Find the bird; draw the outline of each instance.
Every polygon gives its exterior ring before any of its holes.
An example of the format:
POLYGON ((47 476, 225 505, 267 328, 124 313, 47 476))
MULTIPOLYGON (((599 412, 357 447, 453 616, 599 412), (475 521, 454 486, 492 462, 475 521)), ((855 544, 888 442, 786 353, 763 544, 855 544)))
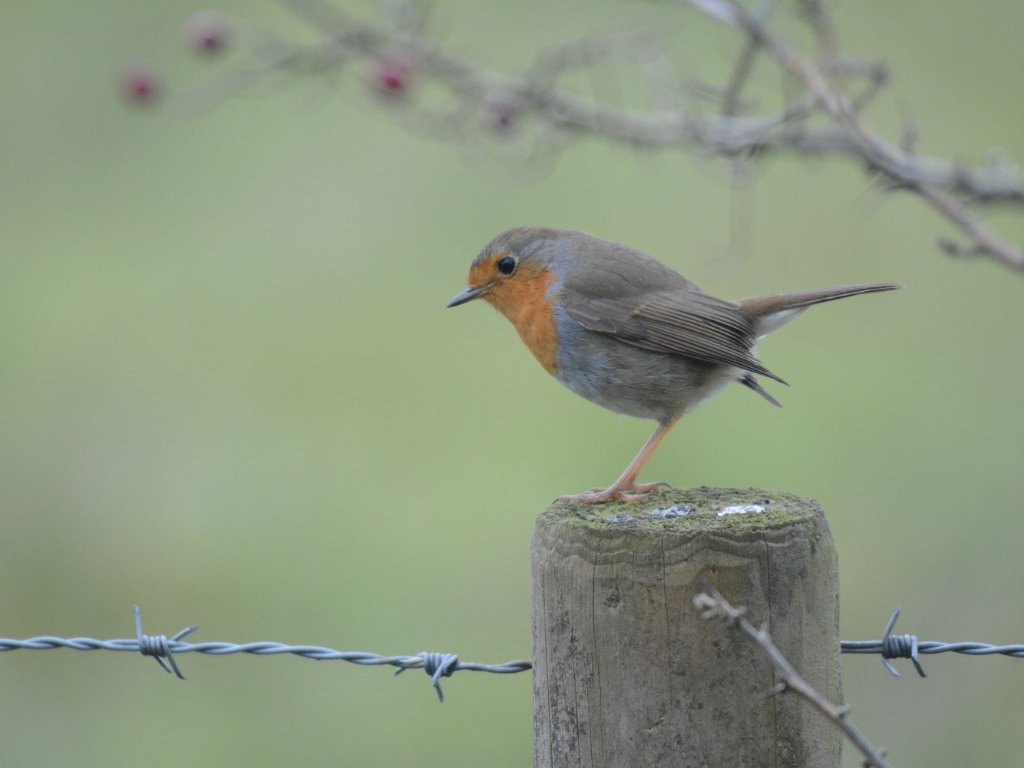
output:
POLYGON ((637 249, 580 231, 538 227, 516 227, 499 234, 484 247, 471 263, 467 287, 447 302, 449 309, 481 298, 508 318, 531 353, 551 375, 573 392, 616 413, 657 421, 657 428, 615 482, 609 486, 559 498, 578 504, 642 501, 667 482, 637 483, 641 469, 682 416, 735 380, 777 407, 781 405, 762 385, 758 377, 788 384, 753 355, 756 342, 815 304, 863 294, 893 290, 902 287, 893 283, 859 284, 754 297, 731 301, 715 298, 660 261, 637 249))

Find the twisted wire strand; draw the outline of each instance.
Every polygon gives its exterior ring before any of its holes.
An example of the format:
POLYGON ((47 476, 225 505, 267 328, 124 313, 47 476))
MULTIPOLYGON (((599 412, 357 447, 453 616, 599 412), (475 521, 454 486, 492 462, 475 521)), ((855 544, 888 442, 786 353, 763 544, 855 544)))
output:
MULTIPOLYGON (((134 605, 136 638, 103 640, 86 637, 70 637, 40 636, 23 639, 0 638, 0 653, 15 650, 51 650, 62 648, 80 651, 127 651, 153 657, 165 671, 185 680, 175 658, 175 654, 196 653, 219 656, 242 653, 263 656, 287 654, 315 660, 336 660, 364 666, 393 666, 397 675, 409 669, 423 669, 429 677, 440 701, 445 700, 440 681, 458 671, 475 671, 496 674, 514 674, 532 669, 532 662, 525 660, 513 660, 495 664, 461 661, 455 653, 422 652, 412 656, 404 655, 386 656, 370 652, 342 651, 317 645, 293 645, 270 641, 239 643, 212 641, 193 643, 181 639, 197 629, 196 624, 186 627, 169 638, 162 635, 149 636, 143 633, 140 610, 134 605)), ((951 652, 971 656, 1003 655, 1015 658, 1024 658, 1024 644, 996 645, 974 642, 919 641, 915 635, 907 634, 894 635, 892 631, 900 614, 900 608, 895 608, 879 640, 841 641, 841 653, 879 655, 887 670, 895 676, 900 676, 891 659, 910 659, 921 677, 926 676, 919 660, 919 655, 951 652)))
POLYGON ((887 670, 895 676, 901 676, 889 659, 910 659, 921 677, 927 677, 918 658, 920 654, 933 654, 949 652, 972 656, 995 655, 1003 655, 1018 658, 1024 658, 1024 644, 995 645, 977 642, 963 642, 919 641, 914 634, 893 635, 892 631, 902 609, 898 606, 891 615, 880 640, 850 641, 841 641, 841 652, 851 654, 879 654, 887 670))
POLYGON ((196 653, 219 656, 242 653, 262 656, 288 654, 316 660, 338 660, 365 666, 396 666, 396 675, 410 669, 425 669, 441 702, 445 699, 440 684, 441 677, 449 677, 458 671, 478 671, 499 674, 508 674, 526 671, 532 668, 531 661, 515 660, 497 664, 461 661, 456 654, 423 652, 412 656, 405 655, 385 656, 369 652, 343 651, 317 645, 292 645, 269 641, 238 643, 212 641, 195 643, 185 642, 182 638, 196 629, 196 625, 187 627, 170 637, 143 635, 139 608, 134 606, 137 638, 101 640, 85 637, 62 638, 53 636, 39 636, 21 640, 0 638, 0 652, 16 650, 49 650, 64 648, 80 651, 127 651, 153 657, 165 671, 185 680, 175 659, 175 654, 196 653))

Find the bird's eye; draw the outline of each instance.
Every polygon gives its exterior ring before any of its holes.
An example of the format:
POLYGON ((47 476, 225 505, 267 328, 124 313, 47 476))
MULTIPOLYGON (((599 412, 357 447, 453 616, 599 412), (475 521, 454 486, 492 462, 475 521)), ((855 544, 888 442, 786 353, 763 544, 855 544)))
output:
POLYGON ((504 275, 511 275, 515 270, 517 263, 513 257, 509 256, 505 256, 497 262, 496 266, 499 272, 504 275))

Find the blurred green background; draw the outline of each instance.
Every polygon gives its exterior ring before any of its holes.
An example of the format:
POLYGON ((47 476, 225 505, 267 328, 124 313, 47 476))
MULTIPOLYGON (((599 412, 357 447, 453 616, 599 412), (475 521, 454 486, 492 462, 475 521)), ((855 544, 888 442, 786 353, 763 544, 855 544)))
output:
MULTIPOLYGON (((859 166, 839 160, 771 159, 751 192, 745 248, 728 254, 732 194, 725 164, 676 151, 645 153, 591 139, 573 143, 554 164, 527 172, 489 152, 410 134, 368 96, 358 68, 335 80, 300 76, 196 112, 197 91, 238 60, 198 61, 182 46, 180 29, 195 4, 8 0, 0 27, 0 98, 3 105, 0 201, 0 636, 132 636, 131 604, 139 603, 148 633, 164 635, 198 622, 197 640, 274 640, 394 654, 454 650, 465 660, 500 661, 530 656, 528 549, 534 516, 555 496, 612 481, 653 427, 600 410, 551 382, 502 318, 482 304, 444 311, 479 247, 504 228, 527 223, 578 228, 637 246, 667 261, 711 293, 731 297, 860 281, 899 281, 907 290, 815 309, 762 346, 761 357, 794 386, 772 388, 784 411, 735 386, 683 421, 644 474, 681 485, 759 486, 816 497, 827 510, 841 557, 843 638, 876 638, 894 605, 904 606, 900 629, 925 639, 1023 642, 1024 418, 1022 414, 1024 277, 988 263, 946 258, 934 245, 949 230, 916 199, 874 192, 859 166), (164 72, 171 97, 155 110, 129 109, 116 91, 125 64, 146 57, 164 72)), ((21 651, 0 656, 0 762, 6 766, 321 766, 526 766, 532 751, 531 677, 463 673, 448 681, 441 707, 424 675, 291 658, 183 656, 184 684, 137 656, 21 651)), ((896 79, 868 116, 892 136, 909 115, 921 126, 920 151, 975 162, 991 147, 1024 159, 1021 30, 1024 4, 999 0, 939 5, 917 0, 888 4, 839 4, 835 15, 847 52, 889 61, 896 79)), ((1017 764, 1024 745, 1024 661, 946 656, 925 658, 929 679, 889 677, 876 657, 845 657, 844 684, 855 722, 901 766, 1017 764)), ((721 83, 739 46, 736 38, 671 3, 436 2, 430 28, 451 50, 490 67, 522 72, 542 48, 581 36, 652 24, 677 28, 678 66, 721 83)), ((305 33, 278 4, 222 0, 218 9, 267 29, 305 33)), ((1006 214, 992 217, 1009 239, 1024 243, 1023 223, 1006 214)), ((768 67, 758 73, 753 91, 775 92, 777 80, 768 67)), ((373 17, 369 1, 350 7, 373 17)))

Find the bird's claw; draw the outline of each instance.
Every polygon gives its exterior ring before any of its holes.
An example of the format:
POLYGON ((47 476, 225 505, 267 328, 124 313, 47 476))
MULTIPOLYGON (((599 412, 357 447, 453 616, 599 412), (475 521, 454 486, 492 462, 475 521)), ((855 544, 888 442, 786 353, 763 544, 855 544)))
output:
POLYGON ((665 481, 654 481, 654 482, 634 484, 628 490, 635 490, 645 494, 649 494, 661 488, 672 488, 671 484, 665 481))
POLYGON ((633 502, 645 501, 653 492, 661 488, 671 487, 669 483, 661 481, 647 483, 616 485, 606 488, 594 488, 587 492, 574 495, 566 495, 559 497, 559 501, 578 504, 600 504, 614 501, 633 502))

